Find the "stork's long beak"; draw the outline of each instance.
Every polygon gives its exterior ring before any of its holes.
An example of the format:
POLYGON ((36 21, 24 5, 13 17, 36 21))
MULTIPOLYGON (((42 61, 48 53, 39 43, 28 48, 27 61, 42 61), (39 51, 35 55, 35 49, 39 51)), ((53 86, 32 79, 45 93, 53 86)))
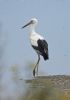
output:
POLYGON ((30 21, 30 22, 23 26, 22 28, 24 28, 30 25, 31 23, 32 25, 32 21, 30 21))

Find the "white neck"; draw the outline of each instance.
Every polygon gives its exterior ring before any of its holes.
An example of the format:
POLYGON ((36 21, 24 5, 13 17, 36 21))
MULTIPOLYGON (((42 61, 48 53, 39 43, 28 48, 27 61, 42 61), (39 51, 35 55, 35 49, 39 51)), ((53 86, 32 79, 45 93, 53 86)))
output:
POLYGON ((29 29, 30 33, 31 34, 35 34, 35 26, 30 25, 32 26, 29 27, 30 31, 29 29))

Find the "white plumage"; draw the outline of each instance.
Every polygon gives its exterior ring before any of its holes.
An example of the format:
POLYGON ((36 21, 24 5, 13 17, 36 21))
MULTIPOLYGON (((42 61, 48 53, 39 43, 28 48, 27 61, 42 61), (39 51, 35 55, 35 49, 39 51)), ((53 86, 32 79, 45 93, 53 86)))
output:
POLYGON ((39 38, 40 39, 43 40, 44 39, 41 35, 34 33, 33 32, 30 36, 31 45, 38 46, 37 42, 39 38))
POLYGON ((33 71, 34 78, 35 76, 35 70, 37 66, 37 76, 38 74, 38 67, 40 59, 40 55, 43 56, 44 60, 48 60, 49 59, 48 50, 48 44, 44 38, 42 36, 35 32, 35 28, 38 22, 39 21, 35 18, 32 18, 27 24, 22 27, 22 28, 26 28, 24 27, 29 26, 30 32, 29 31, 31 45, 37 53, 38 55, 38 60, 33 71))

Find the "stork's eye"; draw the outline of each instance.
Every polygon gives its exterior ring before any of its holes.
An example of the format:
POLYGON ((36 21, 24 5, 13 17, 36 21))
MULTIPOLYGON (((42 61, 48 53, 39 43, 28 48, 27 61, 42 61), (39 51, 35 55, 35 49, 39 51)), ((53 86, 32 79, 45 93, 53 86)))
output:
POLYGON ((34 24, 35 23, 34 20, 31 20, 31 23, 34 24))

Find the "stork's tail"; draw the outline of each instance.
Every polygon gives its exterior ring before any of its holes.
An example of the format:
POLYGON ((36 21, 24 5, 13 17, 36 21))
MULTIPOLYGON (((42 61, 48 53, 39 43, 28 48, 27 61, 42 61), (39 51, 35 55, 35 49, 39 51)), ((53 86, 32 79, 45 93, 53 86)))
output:
POLYGON ((44 53, 43 56, 44 60, 48 60, 49 59, 49 55, 44 53))

